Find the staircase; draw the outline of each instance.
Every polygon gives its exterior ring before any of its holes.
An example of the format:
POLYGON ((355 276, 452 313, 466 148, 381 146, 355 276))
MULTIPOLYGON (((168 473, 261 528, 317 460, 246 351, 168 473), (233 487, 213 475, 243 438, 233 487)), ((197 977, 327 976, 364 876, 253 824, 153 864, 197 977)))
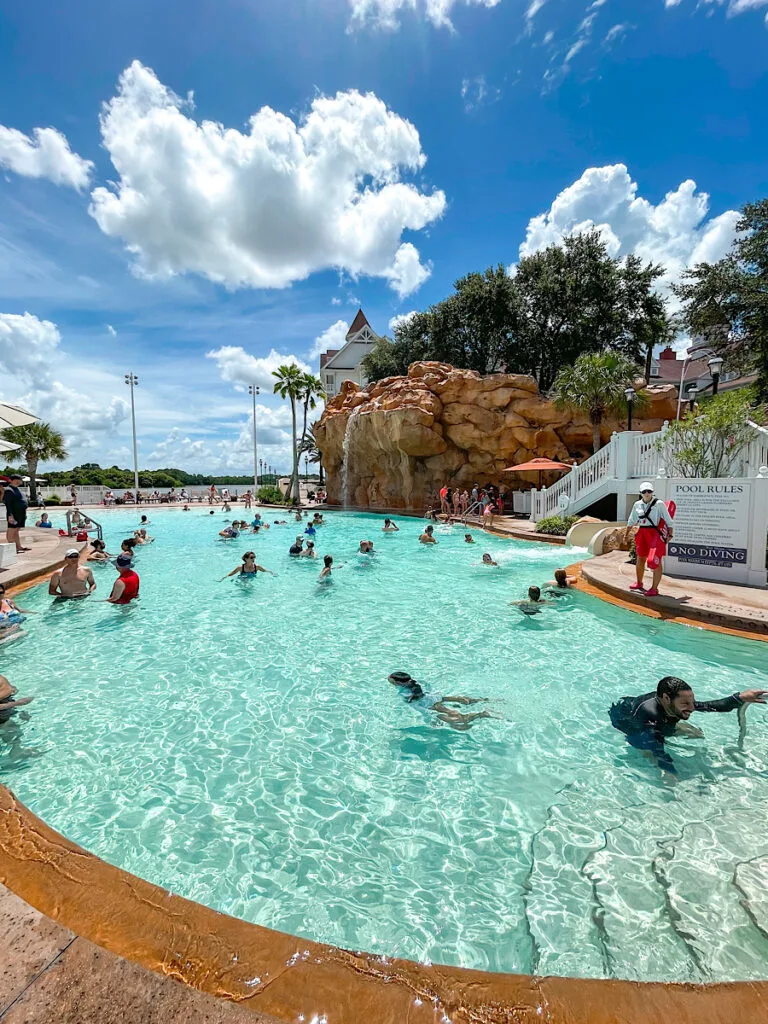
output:
MULTIPOLYGON (((531 520, 536 522, 545 517, 555 515, 579 515, 600 499, 613 494, 617 495, 617 517, 620 521, 626 516, 628 496, 636 499, 639 482, 667 477, 662 443, 667 426, 666 422, 662 431, 651 433, 628 431, 613 434, 608 444, 561 478, 551 487, 531 492, 531 520)), ((749 422, 754 430, 754 438, 727 475, 734 477, 756 477, 768 464, 768 429, 749 422)))

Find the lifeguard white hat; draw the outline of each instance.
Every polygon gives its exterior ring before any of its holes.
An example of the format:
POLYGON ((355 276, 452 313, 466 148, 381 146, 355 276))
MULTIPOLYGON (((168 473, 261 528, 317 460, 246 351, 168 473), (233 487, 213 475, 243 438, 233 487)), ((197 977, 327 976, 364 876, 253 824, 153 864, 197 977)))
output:
POLYGON ((646 481, 640 484, 639 492, 642 493, 646 491, 654 492, 654 488, 652 482, 646 481))

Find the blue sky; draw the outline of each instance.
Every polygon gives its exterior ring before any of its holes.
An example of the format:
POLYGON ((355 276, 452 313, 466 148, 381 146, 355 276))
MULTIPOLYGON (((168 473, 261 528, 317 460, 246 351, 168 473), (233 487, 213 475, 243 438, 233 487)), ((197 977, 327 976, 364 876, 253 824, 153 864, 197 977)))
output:
POLYGON ((496 262, 506 264, 581 227, 596 224, 616 255, 632 251, 667 264, 666 289, 691 262, 718 258, 729 247, 739 206, 768 194, 765 111, 768 107, 768 0, 283 0, 172 0, 114 5, 93 0, 41 1, 0 10, 0 398, 25 402, 65 431, 75 461, 129 464, 130 427, 123 374, 131 369, 140 376, 137 404, 142 465, 249 471, 247 382, 259 382, 262 455, 287 468, 289 411, 267 392, 272 368, 288 355, 315 369, 322 341, 335 342, 361 303, 375 329, 386 332, 392 319, 444 297, 458 276, 496 262))

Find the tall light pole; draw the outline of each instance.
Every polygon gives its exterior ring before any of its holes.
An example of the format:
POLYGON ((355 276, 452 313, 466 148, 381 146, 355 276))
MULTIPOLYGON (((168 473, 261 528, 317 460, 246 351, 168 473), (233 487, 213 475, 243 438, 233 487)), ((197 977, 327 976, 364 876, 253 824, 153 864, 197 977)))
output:
POLYGON ((712 375, 713 389, 713 397, 718 394, 719 381, 724 361, 722 357, 714 356, 708 360, 708 366, 712 375))
POLYGON ((136 425, 135 414, 134 389, 139 383, 136 375, 130 373, 125 375, 125 383, 130 386, 133 445, 134 473, 134 486, 136 492, 139 488, 136 425))
POLYGON ((632 431, 632 420, 633 404, 636 394, 635 389, 631 386, 626 388, 624 393, 627 401, 627 417, 628 423, 627 430, 632 431))
POLYGON ((258 489, 258 470, 257 447, 256 405, 256 399, 260 394, 260 389, 258 385, 249 384, 248 389, 253 401, 253 408, 252 413, 253 419, 252 423, 253 435, 253 451, 254 483, 254 498, 255 493, 258 489))

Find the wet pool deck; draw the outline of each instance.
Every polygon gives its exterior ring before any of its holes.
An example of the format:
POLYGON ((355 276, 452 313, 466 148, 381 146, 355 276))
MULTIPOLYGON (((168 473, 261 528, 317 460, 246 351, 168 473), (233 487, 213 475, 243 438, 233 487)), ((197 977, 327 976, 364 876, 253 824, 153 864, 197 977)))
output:
MULTIPOLYGON (((645 615, 730 633, 752 639, 768 641, 768 588, 760 589, 713 582, 662 577, 659 597, 652 598, 628 590, 630 583, 635 582, 635 566, 629 563, 627 552, 616 551, 581 563, 581 581, 579 588, 596 596, 645 615)), ((645 577, 650 586, 650 574, 645 577)))

